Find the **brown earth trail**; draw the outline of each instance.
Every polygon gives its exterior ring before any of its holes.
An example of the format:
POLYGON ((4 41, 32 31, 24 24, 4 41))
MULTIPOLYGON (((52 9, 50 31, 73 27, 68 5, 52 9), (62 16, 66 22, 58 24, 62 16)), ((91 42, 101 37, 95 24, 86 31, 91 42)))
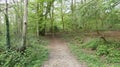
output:
POLYGON ((56 37, 52 37, 54 38, 50 38, 50 46, 49 44, 50 53, 49 60, 45 62, 45 64, 41 67, 85 67, 87 66, 83 63, 79 63, 75 57, 71 54, 65 42, 56 37))

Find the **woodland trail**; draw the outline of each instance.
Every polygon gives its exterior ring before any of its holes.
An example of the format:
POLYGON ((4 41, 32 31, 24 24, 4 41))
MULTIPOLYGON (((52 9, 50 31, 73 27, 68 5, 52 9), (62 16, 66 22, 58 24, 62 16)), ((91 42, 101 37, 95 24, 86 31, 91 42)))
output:
POLYGON ((67 46, 65 42, 56 37, 52 37, 54 38, 50 38, 50 46, 49 44, 50 53, 49 60, 45 62, 45 64, 41 67, 86 67, 85 63, 79 63, 75 57, 70 53, 70 51, 67 46))

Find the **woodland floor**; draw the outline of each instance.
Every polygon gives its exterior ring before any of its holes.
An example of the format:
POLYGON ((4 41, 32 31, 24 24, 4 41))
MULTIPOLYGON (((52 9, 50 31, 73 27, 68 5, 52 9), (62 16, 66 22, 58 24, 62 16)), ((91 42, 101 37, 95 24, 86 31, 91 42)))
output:
POLYGON ((41 67, 86 67, 85 63, 79 63, 77 59, 72 55, 68 47, 67 46, 66 42, 62 41, 60 38, 56 37, 52 37, 52 39, 50 36, 49 40, 50 38, 50 43, 49 47, 50 51, 49 60, 45 62, 45 64, 41 67))

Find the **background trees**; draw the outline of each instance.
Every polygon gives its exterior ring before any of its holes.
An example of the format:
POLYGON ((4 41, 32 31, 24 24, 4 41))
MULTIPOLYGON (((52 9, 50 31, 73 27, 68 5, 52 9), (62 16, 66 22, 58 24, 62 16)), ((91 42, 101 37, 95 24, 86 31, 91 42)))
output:
POLYGON ((120 9, 116 8, 118 4, 116 4, 116 2, 118 3, 120 1, 107 1, 100 0, 98 1, 94 0, 92 1, 86 1, 86 3, 81 4, 77 11, 77 13, 80 15, 78 15, 80 18, 78 22, 80 22, 81 25, 80 26, 85 29, 87 30, 91 29, 92 30, 97 30, 97 29, 101 30, 110 29, 108 30, 113 29, 115 30, 114 26, 113 28, 114 24, 112 27, 110 26, 111 22, 111 18, 112 20, 116 18, 114 17, 110 17, 110 14, 115 13, 115 14, 111 16, 113 16, 119 14, 117 12, 113 12, 117 10, 118 12, 119 10, 120 9))
MULTIPOLYGON (((36 0, 34 1, 32 0, 28 2, 30 3, 28 6, 28 32, 32 33, 36 33, 36 36, 45 35, 45 33, 53 33, 59 30, 59 32, 63 31, 78 31, 76 32, 83 31, 97 31, 114 30, 119 30, 119 23, 120 19, 119 18, 120 14, 119 5, 120 1, 118 0, 110 0, 112 1, 104 0, 95 1, 97 0, 80 0, 82 1, 74 0, 70 0, 72 1, 67 0, 63 1, 64 0, 44 0, 38 1, 40 0, 36 0)), ((24 27, 23 22, 23 10, 24 2, 21 0, 19 1, 13 0, 9 2, 8 1, 8 5, 5 5, 5 2, 1 2, 1 10, 0 8, 1 19, 3 18, 3 14, 5 13, 6 19, 6 25, 7 35, 10 35, 10 36, 19 37, 19 40, 16 38, 16 40, 17 40, 20 42, 21 37, 20 37, 23 32, 24 27), (10 29, 10 34, 8 32, 10 29), (9 12, 8 10, 9 8, 9 12), (7 18, 8 16, 8 20, 7 18)), ((1 29, 1 33, 4 33, 3 28, 5 31, 4 24, 4 20, 1 20, 1 25, 3 25, 1 29)), ((10 45, 9 39, 10 39, 10 38, 7 36, 7 39, 10 45)), ((15 42, 12 40, 11 43, 15 42)), ((13 38, 11 38, 11 39, 15 39, 13 38)))

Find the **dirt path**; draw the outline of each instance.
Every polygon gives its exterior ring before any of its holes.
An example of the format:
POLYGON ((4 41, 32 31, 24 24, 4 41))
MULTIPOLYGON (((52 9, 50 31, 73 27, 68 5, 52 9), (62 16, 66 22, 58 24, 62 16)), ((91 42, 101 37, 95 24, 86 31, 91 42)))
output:
POLYGON ((50 40, 49 50, 50 48, 50 53, 49 60, 45 62, 45 64, 41 67, 86 67, 84 63, 80 64, 74 57, 73 54, 72 56, 66 44, 64 44, 66 43, 62 41, 58 38, 55 38, 55 37, 50 40))

